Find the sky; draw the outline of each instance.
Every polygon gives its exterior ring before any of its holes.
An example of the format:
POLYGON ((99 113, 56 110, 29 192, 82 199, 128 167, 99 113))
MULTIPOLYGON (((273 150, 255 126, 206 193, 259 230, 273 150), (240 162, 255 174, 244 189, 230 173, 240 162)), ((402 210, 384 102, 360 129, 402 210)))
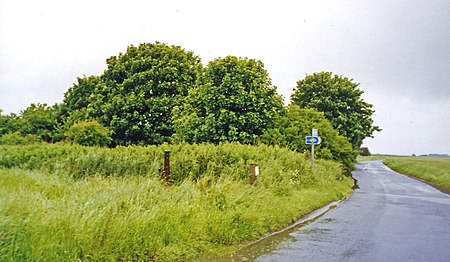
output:
POLYGON ((45 103, 49 105, 62 102, 66 91, 76 82, 77 77, 102 74, 106 67, 106 59, 126 51, 127 46, 158 42, 181 46, 199 56, 205 64, 215 58, 231 55, 262 60, 275 86, 288 104, 297 81, 312 73, 326 71, 352 79, 364 91, 363 99, 374 106, 375 113, 372 117, 375 125, 384 129, 363 142, 371 152, 404 155, 438 153, 450 154, 450 0, 316 0, 275 0, 257 1, 235 0, 220 1, 180 0, 152 1, 138 0, 117 1, 113 0, 0 0, 0 107, 4 114, 19 113, 33 103, 45 103))

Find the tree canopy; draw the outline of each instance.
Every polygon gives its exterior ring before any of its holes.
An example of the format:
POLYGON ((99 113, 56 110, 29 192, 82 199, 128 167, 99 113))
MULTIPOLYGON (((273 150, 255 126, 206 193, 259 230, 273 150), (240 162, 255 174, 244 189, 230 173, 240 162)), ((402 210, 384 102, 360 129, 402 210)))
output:
POLYGON ((373 126, 373 121, 371 117, 374 112, 372 105, 364 101, 361 97, 363 91, 358 88, 359 84, 354 82, 346 77, 334 75, 330 72, 321 72, 308 75, 302 80, 298 81, 291 98, 292 103, 305 108, 313 108, 318 111, 323 112, 325 117, 330 121, 334 128, 338 130, 340 134, 348 139, 352 144, 354 149, 358 149, 361 145, 364 138, 372 136, 373 132, 382 130, 377 126, 373 126))
POLYGON ((202 75, 196 88, 190 91, 182 107, 178 107, 178 112, 175 116, 175 122, 178 140, 194 143, 206 142, 217 143, 228 141, 236 141, 247 144, 255 143, 261 134, 268 128, 272 127, 275 119, 283 104, 281 96, 277 94, 276 87, 271 84, 271 80, 261 61, 252 59, 227 56, 228 57, 215 59, 208 64, 202 75))
POLYGON ((13 114, 8 115, 4 115, 2 114, 3 110, 1 108, 0 111, 0 136, 2 136, 4 134, 15 132, 19 129, 17 119, 18 119, 17 115, 13 114))
POLYGON ((59 105, 49 106, 46 104, 41 104, 32 104, 27 108, 21 112, 19 118, 17 119, 19 126, 19 130, 21 134, 26 135, 35 135, 44 141, 49 142, 59 141, 62 137, 62 134, 59 133, 58 126, 59 105))
POLYGON ((291 104, 286 108, 285 113, 278 118, 273 128, 267 130, 262 136, 260 141, 266 144, 283 146, 301 152, 309 153, 311 146, 305 144, 305 137, 311 135, 311 128, 317 129, 322 140, 321 144, 315 146, 317 156, 324 159, 331 159, 339 161, 345 166, 348 171, 352 170, 357 153, 345 137, 339 135, 338 131, 333 128, 330 122, 325 118, 323 113, 319 112, 314 109, 304 108, 291 104))
POLYGON ((175 106, 179 105, 190 89, 195 85, 198 74, 202 67, 200 58, 178 46, 171 46, 157 42, 153 44, 146 43, 136 46, 130 45, 126 52, 107 59, 107 70, 99 77, 91 77, 79 78, 77 83, 65 94, 65 101, 66 116, 74 113, 85 120, 97 119, 100 123, 112 130, 114 139, 116 144, 158 144, 169 141, 174 131, 172 121, 172 111, 175 106))

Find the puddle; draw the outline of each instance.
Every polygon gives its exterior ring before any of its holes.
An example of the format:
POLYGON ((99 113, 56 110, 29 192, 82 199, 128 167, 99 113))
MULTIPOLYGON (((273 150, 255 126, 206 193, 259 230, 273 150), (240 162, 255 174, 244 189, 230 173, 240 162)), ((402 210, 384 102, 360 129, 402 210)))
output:
POLYGON ((335 221, 335 219, 331 218, 328 218, 321 220, 320 224, 321 222, 322 224, 325 223, 329 223, 335 221))
POLYGON ((358 180, 356 179, 352 176, 353 181, 354 179, 354 184, 352 188, 354 190, 359 189, 358 180))

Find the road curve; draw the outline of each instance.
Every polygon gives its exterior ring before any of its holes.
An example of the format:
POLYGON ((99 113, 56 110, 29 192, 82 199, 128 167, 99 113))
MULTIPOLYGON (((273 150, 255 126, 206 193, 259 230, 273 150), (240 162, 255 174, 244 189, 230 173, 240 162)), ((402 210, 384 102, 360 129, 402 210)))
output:
MULTIPOLYGON (((369 161, 357 164, 353 176, 358 182, 359 187, 350 198, 311 223, 289 233, 289 238, 273 247, 265 247, 265 254, 258 253, 258 257, 246 257, 245 260, 264 261, 450 261, 450 196, 441 192, 426 184, 395 172, 386 167, 379 161, 369 161)), ((236 256, 235 261, 242 260, 236 256)))

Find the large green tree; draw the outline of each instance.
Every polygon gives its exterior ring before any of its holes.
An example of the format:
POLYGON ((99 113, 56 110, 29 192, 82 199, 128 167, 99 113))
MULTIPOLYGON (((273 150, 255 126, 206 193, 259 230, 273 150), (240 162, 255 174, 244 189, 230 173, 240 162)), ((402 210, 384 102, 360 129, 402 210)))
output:
POLYGON ((59 132, 58 125, 58 118, 60 110, 60 105, 56 104, 52 106, 48 106, 47 104, 41 104, 32 104, 20 113, 18 120, 19 126, 19 130, 22 135, 36 135, 44 141, 49 142, 53 142, 61 140, 63 135, 59 132))
POLYGON ((347 139, 339 134, 332 126, 330 122, 325 118, 323 113, 309 108, 301 108, 297 105, 290 104, 286 109, 284 113, 277 120, 274 127, 266 131, 261 137, 260 142, 271 145, 277 145, 289 148, 296 151, 310 153, 311 146, 305 144, 305 137, 311 135, 312 128, 317 129, 322 140, 321 144, 315 146, 315 153, 319 158, 336 160, 342 163, 347 171, 352 171, 357 154, 347 139))
POLYGON ((138 46, 129 46, 126 52, 107 59, 107 70, 99 77, 91 77, 79 78, 77 83, 65 95, 66 116, 70 116, 68 124, 76 123, 73 118, 79 118, 84 121, 89 120, 96 120, 113 131, 113 137, 116 144, 158 144, 169 141, 173 133, 172 112, 173 108, 180 104, 190 89, 194 87, 199 73, 202 67, 200 58, 192 53, 178 46, 171 46, 157 42, 153 44, 145 43, 138 46))
POLYGON ((77 77, 77 83, 74 83, 72 87, 70 87, 64 95, 64 100, 61 109, 61 114, 62 118, 66 119, 76 111, 84 111, 89 106, 90 102, 93 98, 92 96, 95 95, 98 90, 102 80, 99 76, 77 77))
POLYGON ((198 85, 195 89, 191 90, 183 105, 176 116, 177 139, 193 143, 209 142, 214 143, 229 141, 236 141, 247 144, 255 143, 263 132, 268 128, 272 127, 276 117, 283 105, 281 96, 277 94, 276 87, 271 84, 271 80, 261 61, 252 59, 227 56, 228 57, 215 59, 208 64, 202 75, 198 85))
POLYGON ((373 136, 373 132, 382 130, 377 126, 373 125, 372 115, 374 112, 372 105, 364 101, 361 96, 364 92, 358 88, 359 84, 348 78, 332 74, 331 72, 321 72, 308 75, 302 80, 298 81, 291 98, 292 103, 305 108, 313 108, 318 111, 323 112, 325 117, 331 122, 334 128, 338 130, 340 134, 348 139, 352 144, 354 149, 358 149, 361 145, 364 138, 373 136))

